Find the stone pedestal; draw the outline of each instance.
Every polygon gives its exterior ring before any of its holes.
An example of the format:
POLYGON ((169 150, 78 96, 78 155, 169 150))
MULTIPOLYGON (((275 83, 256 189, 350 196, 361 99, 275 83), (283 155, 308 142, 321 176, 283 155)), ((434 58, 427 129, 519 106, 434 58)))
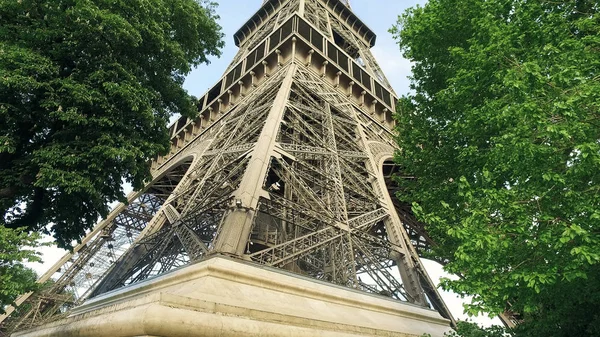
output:
POLYGON ((444 332, 449 331, 449 323, 435 311, 307 278, 279 270, 217 256, 162 276, 94 298, 72 312, 68 318, 33 329, 14 333, 14 337, 138 337, 263 336, 276 337, 316 336, 335 337, 380 336, 421 336, 427 333, 434 337, 442 337, 444 332))

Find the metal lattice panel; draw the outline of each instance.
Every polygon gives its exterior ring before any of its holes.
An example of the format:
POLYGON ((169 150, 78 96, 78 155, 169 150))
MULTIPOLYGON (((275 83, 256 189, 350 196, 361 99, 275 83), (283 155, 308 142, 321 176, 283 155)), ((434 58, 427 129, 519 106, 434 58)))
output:
POLYGON ((419 261, 418 252, 426 252, 431 243, 422 224, 416 222, 408 209, 390 197, 395 191, 384 161, 392 156, 395 148, 390 117, 393 100, 389 92, 376 91, 387 83, 363 39, 366 28, 347 25, 327 3, 319 0, 289 0, 270 5, 261 24, 243 40, 240 51, 224 76, 199 102, 200 116, 194 120, 182 119, 171 127, 173 145, 169 154, 155 159, 152 164, 154 179, 142 192, 132 194, 128 205, 121 205, 86 238, 81 246, 58 263, 41 281, 50 283, 42 291, 20 298, 16 312, 2 322, 3 332, 26 328, 58 319, 89 298, 163 274, 215 254, 222 254, 426 307, 432 306, 447 318, 451 316, 419 261))

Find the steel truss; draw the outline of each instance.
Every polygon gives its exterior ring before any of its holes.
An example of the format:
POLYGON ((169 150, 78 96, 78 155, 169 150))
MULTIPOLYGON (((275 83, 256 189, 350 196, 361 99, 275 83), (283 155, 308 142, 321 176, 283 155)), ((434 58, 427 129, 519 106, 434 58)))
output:
MULTIPOLYGON (((141 192, 132 194, 128 205, 121 205, 88 236, 73 254, 69 254, 40 280, 48 283, 42 291, 24 296, 18 301, 19 307, 1 326, 4 332, 27 328, 60 318, 88 298, 139 282, 216 254, 222 254, 426 307, 433 306, 445 317, 453 319, 420 263, 417 253, 427 250, 430 244, 421 224, 415 221, 409 212, 390 198, 390 178, 382 173, 383 158, 393 155, 395 144, 392 133, 373 114, 372 110, 352 97, 352 88, 343 90, 335 83, 327 79, 324 69, 293 53, 284 62, 279 49, 270 46, 259 67, 265 67, 259 81, 252 70, 250 92, 239 91, 233 104, 234 91, 229 89, 229 104, 222 110, 222 100, 209 107, 207 117, 199 122, 201 129, 192 124, 184 136, 175 140, 168 158, 159 158, 153 164, 155 179, 141 192)), ((389 87, 368 47, 344 21, 321 0, 289 0, 276 2, 280 5, 242 42, 240 51, 229 68, 239 68, 246 56, 262 43, 268 44, 270 35, 299 13, 329 40, 366 62, 363 69, 389 87)))
POLYGON ((2 322, 2 331, 8 331, 27 328, 47 322, 62 316, 70 308, 80 304, 86 299, 105 273, 126 250, 131 247, 135 240, 152 220, 165 200, 164 196, 169 186, 182 177, 181 169, 188 165, 184 164, 170 172, 156 182, 157 189, 151 187, 118 213, 112 221, 101 224, 100 229, 92 233, 83 245, 75 252, 66 256, 59 267, 50 271, 40 280, 44 285, 41 290, 33 294, 27 294, 22 297, 22 302, 15 312, 2 322))

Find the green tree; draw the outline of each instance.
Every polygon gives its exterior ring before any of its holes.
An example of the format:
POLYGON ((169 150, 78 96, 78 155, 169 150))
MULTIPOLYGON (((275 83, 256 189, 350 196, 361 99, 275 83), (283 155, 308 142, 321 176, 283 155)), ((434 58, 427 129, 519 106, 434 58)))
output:
POLYGON ((36 282, 37 276, 35 272, 22 264, 25 262, 41 262, 40 254, 34 250, 41 245, 38 242, 40 234, 35 233, 31 235, 21 229, 10 229, 0 225, 0 314, 4 313, 6 306, 11 305, 16 299, 20 295, 37 289, 39 285, 36 282))
POLYGON ((124 201, 123 180, 140 189, 149 177, 148 160, 169 149, 167 126, 169 117, 176 112, 191 117, 197 113, 194 100, 182 87, 184 77, 192 67, 207 61, 210 55, 218 55, 223 43, 221 28, 215 21, 214 4, 203 0, 65 0, 55 1, 33 0, 0 0, 0 214, 0 223, 10 228, 25 227, 29 230, 42 230, 54 235, 60 246, 68 247, 73 239, 78 239, 103 216, 107 215, 109 203, 116 200, 124 201))
POLYGON ((424 6, 407 10, 392 30, 405 56, 413 62, 412 93, 402 98, 397 115, 400 150, 396 159, 415 180, 399 181, 403 189, 400 198, 413 204, 413 210, 421 220, 429 224, 428 231, 437 244, 434 254, 448 261, 446 271, 462 276, 458 281, 445 280, 444 286, 460 294, 474 296, 467 312, 499 313, 508 308, 521 314, 524 321, 515 332, 524 336, 600 336, 600 319, 597 308, 600 292, 600 11, 597 1, 585 0, 561 1, 525 0, 431 0, 424 6))
POLYGON ((474 323, 470 322, 463 321, 459 321, 457 324, 456 330, 444 336, 451 337, 503 337, 507 336, 507 333, 503 327, 495 326, 483 328, 474 323))

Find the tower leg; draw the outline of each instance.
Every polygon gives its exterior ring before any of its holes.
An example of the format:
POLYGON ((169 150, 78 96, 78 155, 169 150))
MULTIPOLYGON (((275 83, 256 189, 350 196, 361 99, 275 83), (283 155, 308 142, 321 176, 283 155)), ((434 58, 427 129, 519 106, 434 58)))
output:
POLYGON ((287 100, 289 96, 295 69, 295 65, 291 65, 288 70, 271 108, 258 140, 239 187, 234 193, 234 203, 229 214, 224 218, 215 243, 215 252, 239 256, 243 256, 252 226, 252 221, 258 205, 258 197, 261 193, 263 185, 275 143, 275 138, 280 125, 287 100))

